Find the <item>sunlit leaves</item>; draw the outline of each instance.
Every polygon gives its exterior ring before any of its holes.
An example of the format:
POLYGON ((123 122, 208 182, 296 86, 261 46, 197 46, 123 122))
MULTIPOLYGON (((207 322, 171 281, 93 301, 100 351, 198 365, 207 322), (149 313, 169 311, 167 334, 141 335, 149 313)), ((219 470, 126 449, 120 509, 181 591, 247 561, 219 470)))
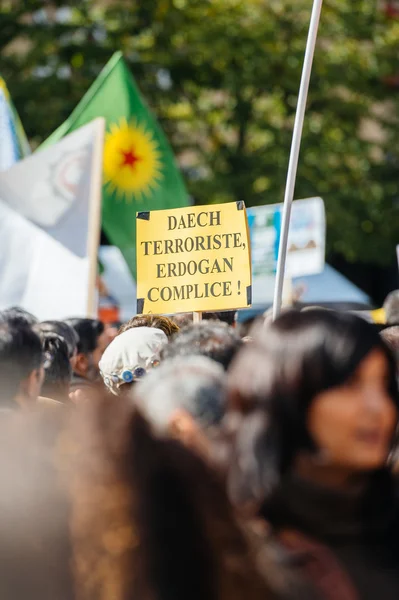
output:
MULTIPOLYGON (((282 201, 294 118, 312 0, 104 0, 86 0, 48 3, 30 0, 16 0, 2 3, 1 56, 0 71, 7 80, 29 136, 39 142, 67 117, 113 52, 122 48, 142 91, 166 131, 184 169, 190 191, 198 203, 243 199, 248 205, 282 201), (40 18, 32 19, 32 12, 40 11, 40 18)), ((328 218, 328 248, 351 259, 387 263, 394 257, 394 245, 399 239, 399 129, 398 96, 385 82, 399 73, 398 52, 399 22, 387 19, 375 0, 324 0, 319 40, 314 65, 296 189, 296 198, 320 194, 325 198, 328 218)))

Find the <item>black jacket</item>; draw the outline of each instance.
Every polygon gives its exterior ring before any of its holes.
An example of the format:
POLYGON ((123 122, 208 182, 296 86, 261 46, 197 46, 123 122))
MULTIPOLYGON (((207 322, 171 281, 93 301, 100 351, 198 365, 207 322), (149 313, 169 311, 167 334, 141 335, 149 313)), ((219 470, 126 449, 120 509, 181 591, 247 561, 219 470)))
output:
MULTIPOLYGON (((275 536, 284 542, 285 531, 297 532, 299 535, 290 551, 300 560, 298 555, 303 549, 303 573, 312 580, 313 574, 321 580, 330 571, 335 573, 326 589, 333 587, 335 581, 347 579, 345 589, 349 590, 346 597, 361 600, 399 600, 399 506, 396 482, 390 472, 384 471, 371 476, 367 491, 361 494, 349 494, 320 488, 291 476, 282 481, 279 487, 264 506, 262 513, 273 529, 275 536), (314 561, 319 561, 322 574, 317 575, 317 569, 306 565, 307 541, 314 561), (300 535, 304 536, 301 543, 300 535), (324 555, 323 548, 327 549, 324 555)), ((331 594, 324 598, 343 598, 343 593, 331 594)))

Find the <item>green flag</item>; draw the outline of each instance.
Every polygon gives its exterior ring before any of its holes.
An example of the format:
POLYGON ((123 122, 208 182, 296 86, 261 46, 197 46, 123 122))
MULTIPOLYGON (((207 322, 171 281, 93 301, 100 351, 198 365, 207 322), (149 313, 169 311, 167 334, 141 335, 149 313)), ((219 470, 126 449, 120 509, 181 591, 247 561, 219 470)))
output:
POLYGON ((102 226, 111 243, 120 248, 134 277, 136 272, 136 212, 179 207, 188 205, 188 195, 170 147, 165 136, 143 100, 132 76, 120 52, 117 52, 111 59, 68 119, 46 140, 44 146, 53 143, 97 117, 101 116, 106 119, 106 131, 103 170, 104 176, 102 218, 102 226))

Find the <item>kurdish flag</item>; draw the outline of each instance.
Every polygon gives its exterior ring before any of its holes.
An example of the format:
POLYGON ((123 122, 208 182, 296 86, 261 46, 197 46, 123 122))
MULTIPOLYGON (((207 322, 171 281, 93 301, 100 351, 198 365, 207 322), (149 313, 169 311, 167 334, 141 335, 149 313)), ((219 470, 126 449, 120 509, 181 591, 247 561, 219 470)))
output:
POLYGON ((4 171, 13 166, 19 160, 30 154, 30 148, 25 133, 18 115, 11 100, 10 95, 4 80, 0 77, 0 171, 4 171))
POLYGON ((180 207, 188 205, 188 196, 172 151, 164 134, 143 100, 132 76, 120 52, 117 52, 111 59, 68 119, 45 141, 45 146, 56 142, 66 135, 97 117, 104 117, 106 121, 106 134, 104 148, 103 177, 102 227, 113 245, 119 247, 133 275, 136 273, 136 212, 180 207))

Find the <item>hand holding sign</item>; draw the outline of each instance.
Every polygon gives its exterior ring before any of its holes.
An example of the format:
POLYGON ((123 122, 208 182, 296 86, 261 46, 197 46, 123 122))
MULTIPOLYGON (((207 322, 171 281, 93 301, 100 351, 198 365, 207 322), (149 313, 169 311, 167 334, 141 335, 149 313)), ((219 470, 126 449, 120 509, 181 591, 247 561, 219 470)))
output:
POLYGON ((137 257, 138 313, 164 313, 226 310, 250 306, 251 302, 251 266, 246 213, 244 203, 239 202, 227 204, 140 213, 137 214, 137 257))

